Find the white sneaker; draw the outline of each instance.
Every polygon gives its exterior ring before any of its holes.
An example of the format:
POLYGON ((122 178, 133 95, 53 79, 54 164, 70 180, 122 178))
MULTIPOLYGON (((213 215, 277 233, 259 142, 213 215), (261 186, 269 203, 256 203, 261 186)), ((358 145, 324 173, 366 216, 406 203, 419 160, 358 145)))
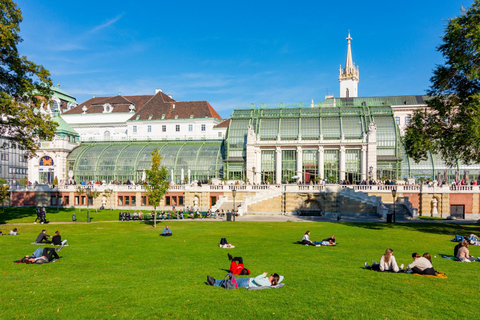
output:
POLYGON ((305 246, 308 246, 308 244, 305 244, 305 246))
POLYGON ((400 269, 403 270, 404 268, 404 264, 401 264, 400 269))

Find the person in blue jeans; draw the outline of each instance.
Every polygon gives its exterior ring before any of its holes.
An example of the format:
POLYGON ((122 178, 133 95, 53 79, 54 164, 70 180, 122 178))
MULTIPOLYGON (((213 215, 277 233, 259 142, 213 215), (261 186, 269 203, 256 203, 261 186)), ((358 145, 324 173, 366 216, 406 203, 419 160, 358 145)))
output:
MULTIPOLYGON (((240 287, 253 287, 270 286, 274 286, 278 284, 282 281, 284 277, 280 276, 276 273, 271 274, 270 277, 266 272, 254 278, 235 278, 239 288, 240 287)), ((211 276, 207 276, 207 285, 222 287, 224 286, 224 280, 217 280, 211 276)))

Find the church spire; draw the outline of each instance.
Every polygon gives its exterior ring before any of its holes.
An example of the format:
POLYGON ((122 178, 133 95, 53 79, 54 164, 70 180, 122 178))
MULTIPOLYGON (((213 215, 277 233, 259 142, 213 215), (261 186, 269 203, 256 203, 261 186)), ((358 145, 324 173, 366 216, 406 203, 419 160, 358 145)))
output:
POLYGON ((353 97, 357 97, 358 95, 357 91, 358 87, 359 77, 359 70, 353 62, 351 48, 351 40, 350 31, 346 40, 348 41, 346 61, 344 70, 340 65, 339 75, 340 87, 340 98, 348 97, 346 98, 353 97))

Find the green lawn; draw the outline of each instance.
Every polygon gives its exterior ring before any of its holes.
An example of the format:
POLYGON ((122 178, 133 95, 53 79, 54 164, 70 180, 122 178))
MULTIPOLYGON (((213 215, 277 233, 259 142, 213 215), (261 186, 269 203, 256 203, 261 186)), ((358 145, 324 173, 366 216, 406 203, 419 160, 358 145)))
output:
MULTIPOLYGON (((145 319, 163 318, 186 319, 285 319, 439 319, 474 318, 477 294, 480 290, 478 279, 480 263, 462 263, 440 258, 440 254, 452 254, 454 243, 448 241, 456 234, 480 233, 479 225, 421 224, 405 224, 281 223, 198 221, 168 221, 174 237, 159 237, 165 221, 156 229, 144 222, 84 223, 53 225, 18 225, 20 236, 1 236, 0 319, 30 318, 35 319, 104 319, 108 318, 145 319), (285 287, 277 290, 249 291, 244 289, 228 290, 204 285, 207 274, 221 279, 228 268, 227 252, 244 257, 246 266, 256 275, 266 272, 276 272, 285 276, 285 287), (378 260, 387 247, 392 248, 399 264, 411 262, 411 252, 431 252, 435 269, 446 272, 448 279, 434 279, 406 274, 379 273, 362 269, 365 261, 378 260), (30 244, 44 226, 51 235, 57 229, 70 245, 61 251, 59 262, 42 265, 13 264, 12 261, 32 252, 38 247, 30 244), (311 239, 316 240, 335 234, 340 244, 336 247, 308 247, 294 244, 308 228, 311 232, 311 239), (228 250, 219 248, 218 243, 221 237, 226 237, 236 248, 228 250)), ((471 255, 480 255, 480 248, 471 246, 471 255)), ((0 227, 3 232, 8 232, 14 225, 0 227)), ((72 213, 64 212, 58 214, 67 217, 72 213)))

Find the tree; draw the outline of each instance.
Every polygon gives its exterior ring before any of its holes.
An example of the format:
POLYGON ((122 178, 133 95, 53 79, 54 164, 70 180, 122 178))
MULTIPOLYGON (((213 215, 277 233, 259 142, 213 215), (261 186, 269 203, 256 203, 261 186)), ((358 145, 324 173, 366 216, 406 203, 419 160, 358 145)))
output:
POLYGON ((111 210, 113 210, 112 208, 112 204, 110 200, 113 194, 113 189, 108 188, 104 190, 104 194, 107 199, 107 200, 110 204, 111 210))
POLYGON ((461 15, 449 20, 441 44, 438 49, 445 59, 444 65, 437 65, 431 78, 431 86, 427 93, 430 97, 427 103, 428 108, 415 112, 407 129, 404 140, 407 154, 417 162, 427 159, 428 153, 440 154, 448 166, 455 166, 459 160, 466 163, 477 162, 480 157, 480 17, 480 0, 476 0, 469 9, 462 8, 461 15))
POLYGON ((19 36, 19 24, 23 20, 21 10, 12 0, 0 0, 0 136, 7 136, 18 145, 19 149, 26 151, 27 156, 32 157, 40 145, 40 140, 52 140, 57 124, 49 119, 48 115, 37 112, 43 103, 48 103, 52 93, 50 88, 52 84, 49 73, 45 68, 30 61, 24 56, 20 56, 16 46, 24 40, 19 36))
POLYGON ((6 200, 10 195, 9 187, 6 180, 1 178, 0 179, 0 202, 2 205, 2 210, 4 214, 4 203, 6 200))
POLYGON ((159 204, 169 187, 168 174, 166 167, 161 166, 161 156, 158 149, 154 149, 151 154, 152 158, 151 168, 148 170, 146 170, 146 181, 145 185, 146 191, 150 204, 153 204, 154 210, 154 226, 156 229, 156 208, 159 204))

